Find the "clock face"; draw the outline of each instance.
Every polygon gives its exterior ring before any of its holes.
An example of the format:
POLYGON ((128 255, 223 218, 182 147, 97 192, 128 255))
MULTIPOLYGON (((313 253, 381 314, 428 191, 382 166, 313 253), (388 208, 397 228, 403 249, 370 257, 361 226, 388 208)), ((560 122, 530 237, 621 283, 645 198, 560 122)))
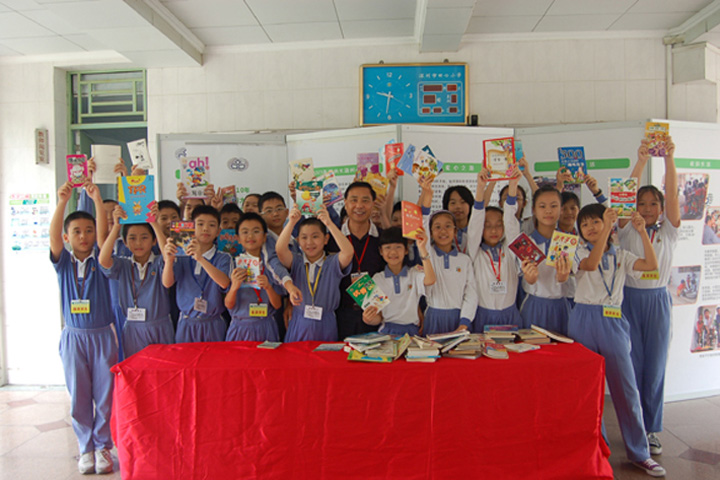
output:
POLYGON ((431 64, 409 65, 402 64, 388 65, 364 65, 361 70, 361 124, 366 125, 377 124, 420 123, 464 124, 467 110, 467 68, 465 64, 431 64))

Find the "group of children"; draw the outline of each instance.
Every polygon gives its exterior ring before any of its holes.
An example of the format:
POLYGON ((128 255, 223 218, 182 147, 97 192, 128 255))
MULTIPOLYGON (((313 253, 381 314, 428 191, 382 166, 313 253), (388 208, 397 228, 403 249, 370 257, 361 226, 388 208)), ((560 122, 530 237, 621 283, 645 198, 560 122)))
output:
MULTIPOLYGON (((608 381, 630 460, 654 477, 666 473, 649 455, 662 452, 656 433, 662 429, 662 397, 671 305, 665 288, 680 220, 672 141, 665 160, 667 198, 652 185, 638 192, 637 213, 617 225, 620 247, 611 242, 618 215, 603 205, 605 198, 591 175, 584 180, 598 202, 581 208, 577 196, 560 192, 567 172, 558 172, 558 187, 536 187, 524 158, 501 193, 500 207, 488 205, 494 185, 485 169, 478 174, 475 195, 464 187, 450 187, 443 197, 443 210, 431 212, 432 179, 420 179, 424 230, 412 244, 402 235, 397 208, 391 208, 397 177, 390 172, 390 189, 383 203, 369 184, 355 181, 346 190, 343 216, 324 206, 316 217, 303 218, 296 205, 289 211, 282 196, 274 192, 247 196, 242 206, 225 205, 210 188, 207 200, 187 200, 182 209, 172 201, 157 202, 154 224, 119 225, 126 212, 110 201, 104 205, 96 186, 88 181, 84 187, 96 206, 97 220, 81 210, 62 218, 72 190, 68 183, 58 191, 58 206, 51 225, 51 256, 59 277, 65 323, 60 349, 72 403, 72 417, 81 452, 79 468, 82 473, 111 471, 109 426, 112 379, 109 368, 118 358, 115 328, 120 328, 121 351, 126 358, 150 344, 233 340, 272 341, 338 341, 349 335, 376 330, 392 334, 427 334, 466 329, 479 333, 489 324, 537 325, 566 334, 605 357, 608 381), (508 246, 522 230, 546 253, 554 230, 579 234, 583 241, 574 258, 561 257, 555 266, 518 259, 508 246), (234 228, 245 253, 259 260, 258 288, 242 288, 249 271, 236 267, 232 256, 217 249, 216 238, 223 227, 234 228), (364 273, 370 275, 391 300, 381 312, 372 307, 362 311, 344 290, 364 273), (195 221, 195 235, 181 256, 169 235, 170 222, 181 219, 195 221), (526 193, 517 185, 523 174, 529 179, 532 191, 532 217, 522 219, 526 193), (373 212, 380 210, 379 225, 373 224, 373 212)), ((639 178, 650 156, 643 140, 633 175, 639 178)))

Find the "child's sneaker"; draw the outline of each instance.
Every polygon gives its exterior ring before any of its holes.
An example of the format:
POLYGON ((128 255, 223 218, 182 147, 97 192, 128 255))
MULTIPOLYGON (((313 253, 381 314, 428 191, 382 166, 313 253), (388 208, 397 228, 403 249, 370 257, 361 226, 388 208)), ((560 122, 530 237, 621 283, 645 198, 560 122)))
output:
POLYGON ((649 450, 652 455, 658 455, 662 454, 662 446, 656 434, 657 433, 648 433, 647 436, 649 446, 649 450))
POLYGON ((97 474, 101 474, 110 473, 113 471, 113 461, 109 450, 105 449, 95 450, 95 470, 97 474))
POLYGON ((666 470, 660 465, 652 459, 649 458, 644 461, 640 462, 633 462, 633 464, 639 468, 643 469, 648 475, 655 477, 664 477, 666 474, 666 470))
POLYGON ((93 452, 88 452, 81 455, 78 462, 78 469, 81 474, 90 474, 95 472, 95 457, 93 452))

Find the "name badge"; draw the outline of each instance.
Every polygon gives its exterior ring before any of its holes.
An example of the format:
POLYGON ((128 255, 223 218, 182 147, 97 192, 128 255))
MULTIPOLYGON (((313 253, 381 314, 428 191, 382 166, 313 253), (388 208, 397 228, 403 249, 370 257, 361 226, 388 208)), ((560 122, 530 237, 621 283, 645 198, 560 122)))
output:
POLYGON ((306 305, 304 312, 304 317, 308 319, 319 321, 322 319, 323 308, 315 306, 310 305, 306 305))
POLYGON ((507 292, 507 286, 505 281, 495 281, 490 283, 490 290, 491 294, 506 294, 507 292))
POLYGON ((249 313, 250 317, 267 317, 268 313, 268 305, 264 303, 260 304, 255 303, 251 303, 249 306, 249 313))
POLYGON ((651 271, 643 272, 643 273, 640 279, 643 280, 659 280, 659 271, 657 270, 653 270, 651 271))
POLYGON ((357 279, 366 274, 368 273, 366 272, 353 272, 355 273, 351 273, 351 282, 355 282, 357 279))
POLYGON ((90 299, 77 299, 71 301, 71 314, 90 314, 90 299))
POLYGON ((207 301, 200 297, 194 299, 194 310, 201 313, 207 313, 207 301))
POLYGON ((146 308, 128 308, 127 313, 127 321, 146 321, 146 308))
POLYGON ((621 307, 617 306, 604 305, 603 308, 603 315, 604 317, 613 318, 622 318, 622 314, 621 307))

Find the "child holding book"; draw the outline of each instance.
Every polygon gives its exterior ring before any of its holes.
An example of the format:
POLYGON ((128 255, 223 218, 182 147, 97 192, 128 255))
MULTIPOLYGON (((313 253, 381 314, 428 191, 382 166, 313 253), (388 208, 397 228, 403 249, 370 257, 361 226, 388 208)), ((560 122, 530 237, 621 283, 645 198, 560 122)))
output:
MULTIPOLYGON (((109 278, 117 281, 119 310, 122 317, 120 322, 123 354, 125 359, 151 344, 174 344, 174 331, 170 315, 170 302, 167 289, 162 285, 162 275, 164 264, 162 256, 156 255, 153 250, 157 243, 156 234, 164 241, 165 237, 161 228, 154 224, 145 223, 120 225, 120 219, 128 216, 122 207, 117 205, 113 212, 113 226, 100 252, 99 261, 102 273, 109 278), (113 254, 113 244, 120 234, 121 226, 124 243, 132 253, 132 257, 124 257, 113 254)), ((153 211, 157 215, 157 205, 153 211)))
POLYGON ((118 348, 113 322, 114 318, 107 278, 100 273, 97 260, 98 250, 96 239, 104 244, 107 227, 107 218, 103 211, 102 200, 98 188, 88 180, 83 186, 94 202, 97 213, 97 230, 95 217, 85 211, 75 211, 63 219, 65 209, 74 189, 68 181, 58 191, 58 203, 50 224, 49 235, 51 261, 57 273, 61 294, 62 311, 65 324, 61 336, 59 349, 67 388, 71 398, 70 414, 80 453, 78 468, 81 474, 113 472, 113 464, 110 452, 113 446, 110 429, 110 422, 113 386, 113 376, 109 368, 117 362, 118 348), (70 243, 71 252, 65 248, 64 242, 70 243))
MULTIPOLYGON (((665 196, 653 185, 642 186, 637 192, 637 210, 644 221, 644 227, 659 262, 659 268, 644 274, 638 279, 629 277, 624 290, 623 311, 629 322, 632 346, 631 355, 641 402, 645 429, 648 433, 651 454, 662 454, 662 446, 656 434, 662 430, 662 421, 664 397, 664 382, 670 334, 671 299, 666 287, 669 281, 674 250, 678 241, 681 216, 678 195, 678 182, 674 159, 675 145, 668 136, 665 151, 665 196), (664 220, 658 221, 663 214, 664 220)), ((623 248, 637 255, 642 253, 643 237, 636 230, 627 226, 627 221, 620 220, 618 238, 623 248)), ((631 175, 639 180, 650 157, 648 143, 644 139, 638 151, 638 161, 631 175)))
POLYGON ((289 247, 292 231, 301 218, 301 213, 295 204, 290 214, 289 221, 281 232, 276 245, 277 256, 282 264, 289 269, 294 284, 298 286, 302 294, 301 302, 294 305, 285 341, 289 342, 310 340, 325 341, 338 341, 338 331, 335 310, 340 302, 340 292, 337 287, 343 277, 349 274, 354 252, 352 245, 332 221, 324 205, 317 216, 304 219, 300 223, 297 240, 301 251, 293 254, 289 247), (338 254, 326 255, 324 249, 329 239, 328 229, 339 249, 338 254))
MULTIPOLYGON (((567 324, 570 312, 570 306, 565 296, 564 284, 570 276, 570 267, 573 260, 561 255, 557 262, 554 266, 549 266, 545 261, 538 265, 537 281, 530 283, 527 279, 523 279, 522 285, 526 295, 520 310, 522 320, 521 327, 528 328, 533 324, 567 335, 567 324)), ((532 210, 537 222, 537 228, 529 235, 534 243, 547 255, 551 240, 560 216, 561 206, 561 194, 554 186, 546 185, 536 190, 533 196, 532 210)))
POLYGON ((162 277, 163 286, 169 288, 177 282, 177 302, 181 313, 176 334, 176 343, 221 341, 225 339, 226 325, 221 315, 224 310, 224 294, 230 283, 228 275, 231 271, 232 259, 228 253, 218 251, 214 244, 220 230, 220 214, 214 207, 207 205, 199 205, 192 211, 192 219, 195 223, 195 236, 186 249, 187 256, 177 256, 177 246, 168 238, 164 251, 165 261, 162 277))
POLYGON ((269 277, 265 275, 265 264, 267 260, 263 248, 265 244, 267 235, 267 225, 261 216, 256 213, 246 213, 241 218, 237 228, 238 239, 248 255, 259 259, 261 267, 256 279, 258 288, 250 287, 241 288, 248 278, 248 268, 238 267, 233 270, 231 276, 231 285, 225 297, 225 305, 232 317, 231 323, 226 336, 226 341, 270 341, 276 342, 280 340, 277 324, 274 319, 275 311, 282 306, 282 299, 279 291, 280 287, 269 277))
POLYGON ((380 324, 379 333, 395 335, 402 335, 406 333, 412 336, 419 334, 420 322, 418 307, 420 299, 425 293, 425 287, 435 284, 435 273, 426 247, 427 243, 427 238, 424 232, 418 233, 416 243, 422 259, 422 267, 410 267, 406 266, 408 249, 407 241, 402 235, 402 230, 397 227, 392 227, 381 232, 379 238, 380 254, 387 264, 384 270, 375 274, 372 281, 389 297, 390 302, 380 313, 374 305, 366 309, 363 313, 363 321, 371 326, 380 324))
POLYGON ((469 237, 473 239, 482 238, 481 242, 473 241, 468 244, 468 253, 472 259, 477 285, 478 306, 473 325, 474 332, 482 333, 485 325, 511 324, 520 325, 522 321, 516 306, 516 294, 521 273, 530 285, 537 280, 538 266, 529 260, 523 260, 519 269, 517 256, 507 247, 520 233, 520 225, 515 213, 517 206, 516 195, 520 173, 516 166, 510 175, 508 194, 503 209, 491 206, 486 207, 483 200, 490 173, 485 168, 477 175, 477 188, 473 213, 468 230, 469 237))
POLYGON ((427 308, 424 320, 423 331, 424 335, 469 329, 474 318, 477 307, 477 297, 473 265, 469 256, 458 251, 454 244, 456 231, 455 217, 449 211, 441 210, 429 215, 433 192, 432 186, 433 178, 427 177, 420 180, 421 192, 419 203, 422 209, 425 231, 430 231, 432 246, 429 250, 430 259, 436 276, 436 283, 426 289, 427 308))
POLYGON ((607 380, 614 407, 617 414, 628 458, 637 466, 653 476, 664 476, 665 470, 651 459, 642 416, 643 415, 632 362, 628 322, 622 313, 623 289, 628 277, 639 279, 643 273, 657 269, 657 259, 649 237, 646 232, 643 218, 636 212, 631 219, 633 229, 637 231, 642 241, 644 258, 641 258, 630 252, 612 245, 610 235, 618 213, 600 204, 592 204, 583 208, 578 215, 580 234, 587 243, 578 247, 573 270, 577 275, 576 305, 571 314, 568 335, 605 358, 607 380))

